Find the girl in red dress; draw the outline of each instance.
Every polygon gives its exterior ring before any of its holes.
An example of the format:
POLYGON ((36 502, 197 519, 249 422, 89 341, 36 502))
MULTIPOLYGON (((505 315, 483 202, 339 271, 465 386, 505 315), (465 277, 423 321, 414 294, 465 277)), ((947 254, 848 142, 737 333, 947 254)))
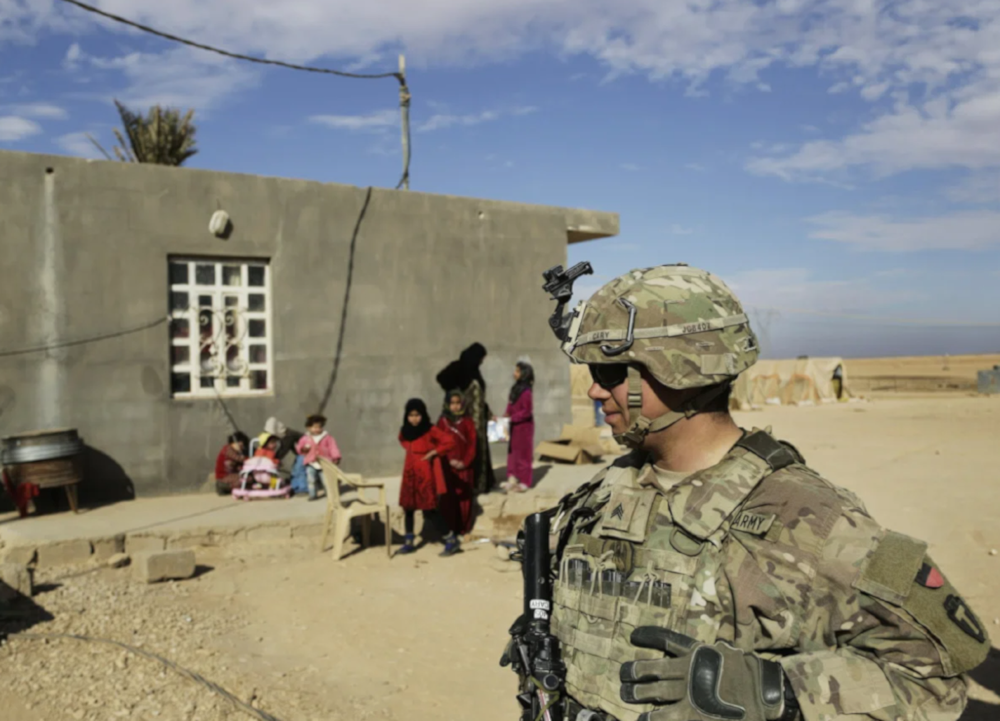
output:
POLYGON ((249 439, 243 432, 236 432, 228 437, 226 445, 222 447, 217 456, 215 470, 216 490, 219 495, 229 495, 234 488, 238 488, 241 482, 239 474, 246 456, 249 443, 249 439))
MULTIPOLYGON (((440 509, 452 532, 458 535, 468 534, 472 527, 472 503, 474 483, 474 469, 473 464, 477 449, 477 440, 475 424, 467 412, 464 395, 460 390, 454 390, 448 394, 444 411, 436 427, 451 434, 456 442, 455 448, 447 454, 446 461, 442 466, 447 490, 447 494, 440 499, 440 509)), ((457 538, 454 549, 458 548, 457 538)))
POLYGON ((407 554, 415 551, 414 519, 415 511, 420 510, 438 526, 445 538, 447 552, 449 542, 453 543, 456 539, 437 511, 439 495, 444 495, 447 489, 440 458, 453 451, 456 444, 452 434, 431 424, 424 401, 413 398, 407 402, 402 426, 399 435, 399 442, 406 451, 406 456, 398 504, 405 510, 405 541, 398 553, 407 554))

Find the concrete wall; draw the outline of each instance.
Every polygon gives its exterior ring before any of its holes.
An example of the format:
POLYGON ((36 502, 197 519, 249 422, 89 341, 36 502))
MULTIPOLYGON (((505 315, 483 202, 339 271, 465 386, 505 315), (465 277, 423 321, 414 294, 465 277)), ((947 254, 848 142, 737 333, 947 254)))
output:
MULTIPOLYGON (((343 307, 350 239, 367 191, 351 186, 30 154, 2 152, 0 162, 0 436, 41 428, 76 427, 87 443, 109 458, 87 483, 101 484, 115 467, 133 482, 137 496, 187 492, 201 487, 230 428, 218 401, 171 399, 167 324, 113 339, 42 352, 4 356, 4 352, 129 329, 167 316, 167 258, 176 254, 269 259, 272 271, 274 395, 225 400, 240 426, 252 436, 272 414, 296 429, 318 406, 331 373, 343 307), (235 228, 226 241, 208 233, 208 219, 218 207, 229 211, 235 228)), ((482 342, 490 352, 483 369, 492 406, 502 412, 514 361, 529 354, 538 374, 535 397, 538 438, 549 436, 570 418, 568 367, 546 323, 553 305, 541 290, 541 271, 566 259, 567 229, 598 222, 617 231, 617 216, 555 208, 375 189, 358 236, 339 376, 326 412, 349 471, 388 476, 400 471, 403 455, 395 440, 406 399, 421 395, 435 414, 441 405, 434 375, 472 341, 482 342)))

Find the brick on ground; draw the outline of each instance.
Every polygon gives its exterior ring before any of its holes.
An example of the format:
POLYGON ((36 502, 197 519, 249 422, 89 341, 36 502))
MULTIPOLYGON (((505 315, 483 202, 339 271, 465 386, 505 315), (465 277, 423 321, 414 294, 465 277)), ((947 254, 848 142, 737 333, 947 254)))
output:
POLYGON ((116 555, 124 552, 125 546, 125 534, 120 534, 112 537, 94 540, 92 542, 94 557, 98 560, 104 561, 116 555))
POLYGON ((141 582, 150 583, 167 580, 177 580, 191 578, 196 572, 195 551, 188 549, 182 550, 158 551, 142 553, 133 557, 132 562, 133 571, 136 579, 141 582))
POLYGON ((37 549, 37 565, 41 568, 84 563, 90 559, 93 551, 90 540, 82 539, 52 543, 41 546, 37 549))

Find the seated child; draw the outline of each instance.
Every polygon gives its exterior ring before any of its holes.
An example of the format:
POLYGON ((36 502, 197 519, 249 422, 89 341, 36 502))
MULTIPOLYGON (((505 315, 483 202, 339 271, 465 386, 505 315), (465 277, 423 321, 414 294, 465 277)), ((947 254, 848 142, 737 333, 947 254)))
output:
POLYGON ((281 439, 277 436, 265 432, 259 436, 260 444, 253 457, 265 457, 269 458, 277 464, 277 452, 281 443, 281 439))
POLYGON ((341 460, 341 454, 333 437, 325 430, 326 418, 320 414, 307 417, 306 424, 307 433, 298 442, 295 449, 298 454, 303 455, 308 479, 308 494, 309 500, 316 500, 321 468, 318 458, 324 458, 338 465, 341 460))
POLYGON ((216 490, 219 495, 227 495, 240 486, 240 471, 246 456, 249 440, 243 432, 236 432, 228 437, 226 445, 222 447, 217 456, 215 470, 216 490))

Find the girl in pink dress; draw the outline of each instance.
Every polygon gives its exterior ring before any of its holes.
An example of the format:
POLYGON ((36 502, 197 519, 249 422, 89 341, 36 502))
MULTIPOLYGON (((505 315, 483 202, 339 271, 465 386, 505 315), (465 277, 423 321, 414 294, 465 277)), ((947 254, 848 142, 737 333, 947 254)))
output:
POLYGON ((534 381, 533 367, 526 361, 520 361, 515 365, 514 374, 515 382, 510 390, 509 400, 504 416, 510 420, 510 436, 507 469, 508 480, 500 487, 509 492, 523 492, 532 486, 532 463, 534 450, 534 432, 532 388, 534 381))

